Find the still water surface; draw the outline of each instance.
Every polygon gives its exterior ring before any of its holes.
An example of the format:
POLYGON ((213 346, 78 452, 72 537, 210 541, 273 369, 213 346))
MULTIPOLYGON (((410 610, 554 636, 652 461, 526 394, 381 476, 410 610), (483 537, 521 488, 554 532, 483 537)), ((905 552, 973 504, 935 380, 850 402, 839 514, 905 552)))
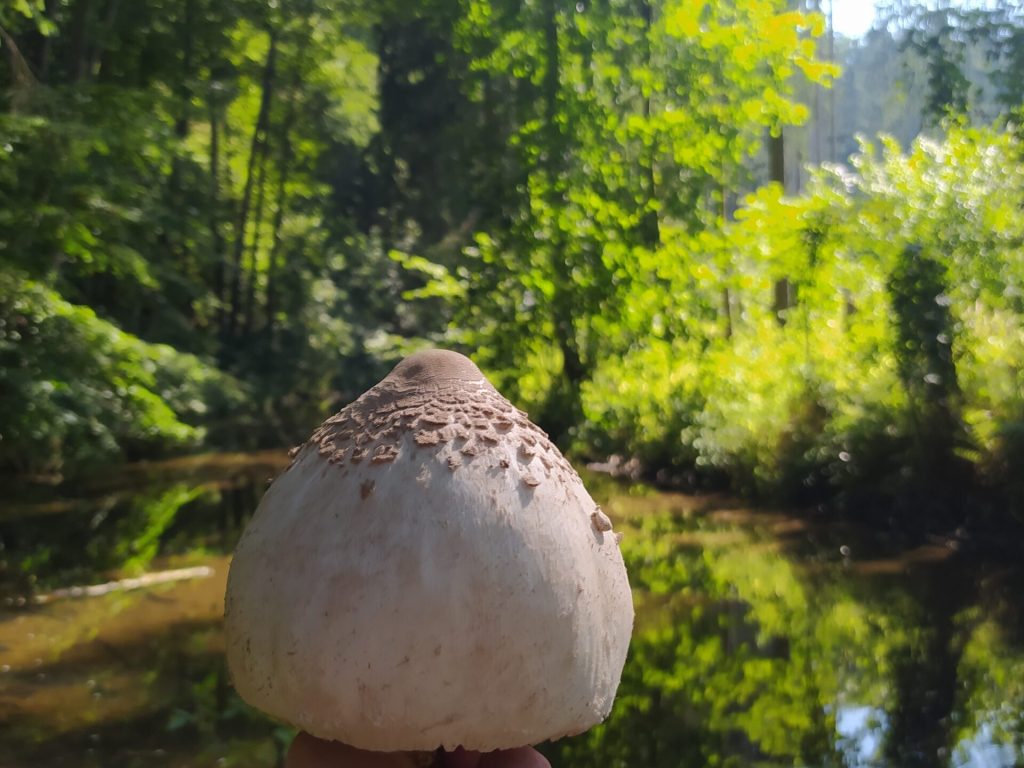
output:
MULTIPOLYGON (((658 493, 593 477, 587 482, 621 531, 637 607, 637 621, 627 666, 610 721, 593 732, 543 747, 555 767, 758 766, 961 766, 1001 768, 1024 765, 1024 579, 1019 565, 972 556, 940 543, 913 548, 846 526, 794 514, 750 511, 726 500, 658 493)), ((0 766, 278 766, 291 733, 250 710, 233 694, 226 676, 220 624, 228 554, 269 479, 283 466, 283 454, 209 456, 138 466, 73 490, 23 487, 0 501, 0 766), (187 579, 91 596, 68 594, 68 588, 171 571, 187 579)))

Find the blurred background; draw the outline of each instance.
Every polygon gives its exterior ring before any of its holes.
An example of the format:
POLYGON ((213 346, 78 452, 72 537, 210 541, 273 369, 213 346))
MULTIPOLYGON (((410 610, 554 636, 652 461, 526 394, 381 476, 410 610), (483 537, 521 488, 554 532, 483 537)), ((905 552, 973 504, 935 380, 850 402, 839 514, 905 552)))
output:
POLYGON ((571 456, 620 528, 639 612, 633 647, 612 719, 592 733, 544 747, 555 766, 1021 766, 1024 758, 1024 284, 1024 2, 812 0, 0 0, 0 739, 0 766, 278 765, 291 734, 237 700, 223 670, 220 620, 228 553, 288 448, 385 374, 402 355, 428 345, 463 350, 571 456))

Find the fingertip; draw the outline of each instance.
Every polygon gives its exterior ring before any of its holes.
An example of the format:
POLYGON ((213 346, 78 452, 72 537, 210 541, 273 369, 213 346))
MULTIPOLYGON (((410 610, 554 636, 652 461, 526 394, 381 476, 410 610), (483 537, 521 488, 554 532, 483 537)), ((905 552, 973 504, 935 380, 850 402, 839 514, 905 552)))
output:
POLYGON ((317 739, 304 732, 299 732, 293 740, 288 750, 285 761, 285 768, 326 768, 331 765, 332 755, 336 750, 334 744, 317 739))
POLYGON ((476 768, 551 768, 549 761, 542 754, 532 747, 524 747, 513 749, 503 750, 482 754, 476 768))
POLYGON ((478 768, 481 758, 481 752, 466 750, 460 746, 450 751, 443 751, 441 754, 441 765, 445 768, 478 768))
MULTIPOLYGON (((303 732, 297 735, 290 746, 285 761, 285 768, 414 768, 417 764, 409 754, 371 752, 354 748, 343 743, 321 740, 303 732)), ((440 754, 440 765, 444 768, 552 768, 547 759, 532 747, 526 747, 483 753, 458 748, 440 754)))

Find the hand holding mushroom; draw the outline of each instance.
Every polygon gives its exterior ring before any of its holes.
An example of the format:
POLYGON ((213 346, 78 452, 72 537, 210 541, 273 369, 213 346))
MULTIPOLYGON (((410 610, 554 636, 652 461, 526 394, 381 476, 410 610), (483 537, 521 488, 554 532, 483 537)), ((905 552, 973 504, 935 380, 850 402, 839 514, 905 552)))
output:
POLYGON ((437 349, 406 358, 385 379, 323 424, 266 494, 240 540, 230 572, 226 602, 227 655, 234 684, 246 702, 317 737, 375 751, 491 750, 515 748, 582 732, 607 717, 627 652, 633 617, 630 591, 616 536, 573 469, 543 433, 491 386, 470 359, 437 349))
MULTIPOLYGON (((298 735, 291 745, 284 768, 415 768, 416 762, 404 753, 388 753, 363 751, 340 743, 320 740, 303 733, 298 735)), ((538 752, 529 746, 521 748, 484 753, 459 750, 440 755, 437 768, 551 768, 549 762, 538 752)))

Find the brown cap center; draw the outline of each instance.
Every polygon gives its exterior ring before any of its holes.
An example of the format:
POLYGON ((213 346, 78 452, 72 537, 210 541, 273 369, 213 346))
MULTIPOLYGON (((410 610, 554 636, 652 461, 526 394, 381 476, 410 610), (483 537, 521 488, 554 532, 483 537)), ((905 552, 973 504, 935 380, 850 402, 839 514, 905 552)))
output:
POLYGON ((474 383, 485 381, 485 377, 470 359, 458 353, 446 350, 432 349, 416 353, 402 360, 387 377, 402 388, 415 387, 439 383, 443 381, 455 381, 467 383, 474 383))

